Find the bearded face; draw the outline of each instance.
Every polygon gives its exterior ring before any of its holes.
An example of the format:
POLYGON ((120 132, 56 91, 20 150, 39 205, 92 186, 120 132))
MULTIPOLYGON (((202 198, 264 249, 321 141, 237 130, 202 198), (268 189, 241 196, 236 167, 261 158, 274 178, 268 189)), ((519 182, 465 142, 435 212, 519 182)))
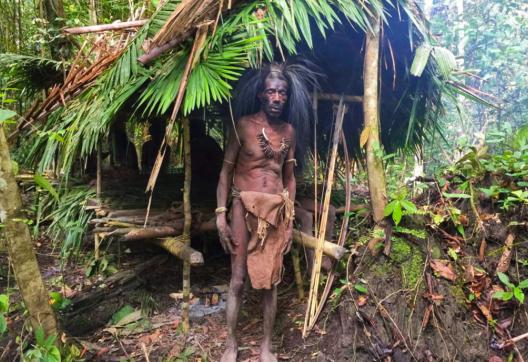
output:
POLYGON ((260 101, 262 111, 269 117, 273 119, 279 118, 281 115, 288 99, 288 83, 284 80, 279 78, 273 77, 267 77, 264 83, 264 88, 258 97, 260 101))

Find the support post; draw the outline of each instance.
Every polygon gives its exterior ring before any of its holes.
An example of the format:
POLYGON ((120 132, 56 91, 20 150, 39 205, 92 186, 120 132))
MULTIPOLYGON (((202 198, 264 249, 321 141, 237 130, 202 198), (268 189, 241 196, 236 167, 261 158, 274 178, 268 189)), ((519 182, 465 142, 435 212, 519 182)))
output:
POLYGON ((97 162, 96 169, 97 167, 96 174, 96 196, 100 203, 101 194, 102 190, 102 159, 101 142, 99 142, 97 146, 97 159, 96 164, 97 162))
POLYGON ((382 147, 380 137, 380 131, 379 90, 379 59, 380 37, 380 20, 378 16, 373 22, 371 31, 366 31, 366 41, 363 76, 364 86, 363 106, 364 116, 364 129, 362 134, 368 135, 366 143, 366 158, 370 196, 374 220, 379 226, 384 219, 384 211, 387 201, 386 188, 386 184, 381 152, 382 147))
MULTIPOLYGON (((184 213, 184 220, 183 235, 187 236, 186 241, 188 246, 190 245, 191 225, 192 220, 190 199, 191 183, 191 160, 190 137, 190 132, 189 119, 185 117, 182 120, 183 133, 184 151, 184 168, 185 166, 183 199, 184 213)), ((185 333, 188 333, 190 327, 189 322, 190 283, 190 265, 189 261, 183 261, 183 309, 182 313, 183 317, 183 329, 185 333)))

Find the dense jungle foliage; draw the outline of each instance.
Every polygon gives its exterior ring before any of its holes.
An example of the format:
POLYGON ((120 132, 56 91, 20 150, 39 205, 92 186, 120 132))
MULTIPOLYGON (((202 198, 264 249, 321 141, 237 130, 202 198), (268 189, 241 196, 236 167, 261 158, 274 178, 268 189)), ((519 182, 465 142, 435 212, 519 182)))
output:
MULTIPOLYGON (((220 152, 232 117, 231 100, 233 85, 247 67, 300 52, 312 52, 315 39, 325 38, 346 21, 359 33, 371 31, 372 14, 378 14, 389 35, 391 17, 405 10, 410 26, 402 37, 412 43, 413 61, 402 65, 397 50, 383 53, 380 74, 394 66, 395 85, 397 65, 406 70, 404 80, 428 79, 409 83, 393 112, 408 112, 407 128, 390 153, 378 142, 374 150, 386 177, 385 227, 376 225, 370 204, 366 163, 368 131, 354 134, 357 151, 350 155, 339 148, 332 200, 336 210, 333 240, 343 238, 347 256, 330 266, 337 276, 322 275, 321 285, 332 279, 328 302, 309 338, 301 338, 305 308, 294 282, 311 283, 303 262, 302 275, 294 275, 302 248, 293 248, 293 261, 286 260, 285 287, 279 293, 278 336, 274 343, 280 360, 428 360, 522 361, 528 354, 528 246, 528 4, 521 0, 424 0, 413 2, 396 0, 252 1, 234 16, 217 15, 218 27, 205 38, 196 56, 193 37, 186 33, 181 46, 144 67, 136 63, 157 33, 162 35, 180 1, 174 0, 0 0, 0 129, 0 240, 0 360, 47 361, 113 360, 218 361, 226 327, 219 313, 230 264, 221 254, 216 234, 206 227, 214 206, 200 200, 214 194, 214 185, 192 181, 192 233, 210 232, 192 244, 206 254, 206 265, 193 273, 191 305, 206 305, 188 332, 178 315, 185 291, 179 276, 186 270, 160 253, 163 241, 146 246, 130 236, 142 228, 148 203, 154 240, 160 230, 180 235, 184 225, 185 135, 180 121, 168 133, 170 162, 154 163, 182 83, 187 86, 180 113, 193 120, 204 121, 204 131, 220 152), (148 23, 115 31, 70 35, 64 29, 150 19, 148 23), (161 172, 153 199, 144 194, 152 170, 161 172), (6 241, 27 234, 31 241, 24 254, 6 241), (59 324, 45 322, 35 315, 53 315, 59 324), (7 219, 15 209, 17 233, 7 219), (348 189, 353 208, 344 213, 348 189), (104 173, 102 195, 97 182, 104 173), (184 72, 191 58, 192 72, 184 72), (24 280, 17 266, 27 270, 24 280), (28 289, 33 299, 24 299, 28 289)), ((313 187, 326 188, 332 124, 311 140, 320 143, 310 151, 303 174, 298 176, 298 189, 313 196, 313 187)), ((255 317, 251 311, 242 316, 245 361, 255 357, 255 317)), ((244 302, 248 308, 261 308, 252 293, 244 302)), ((200 175, 211 166, 199 164, 191 172, 200 175)), ((386 139, 393 127, 382 130, 386 139)))

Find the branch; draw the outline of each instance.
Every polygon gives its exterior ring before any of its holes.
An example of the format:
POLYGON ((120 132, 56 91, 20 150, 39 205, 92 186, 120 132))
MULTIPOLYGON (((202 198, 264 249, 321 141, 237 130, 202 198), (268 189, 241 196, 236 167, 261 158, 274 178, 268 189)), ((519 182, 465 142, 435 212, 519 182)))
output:
POLYGON ((91 33, 99 32, 120 30, 130 28, 134 28, 141 27, 149 21, 145 19, 146 20, 139 20, 123 22, 118 22, 110 24, 106 24, 94 25, 79 27, 65 28, 61 30, 68 35, 73 35, 91 33))

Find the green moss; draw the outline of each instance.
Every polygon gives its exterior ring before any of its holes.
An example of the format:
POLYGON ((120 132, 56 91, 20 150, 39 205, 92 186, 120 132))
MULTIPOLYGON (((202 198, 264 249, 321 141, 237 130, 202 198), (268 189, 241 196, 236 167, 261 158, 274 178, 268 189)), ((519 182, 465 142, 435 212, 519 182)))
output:
POLYGON ((403 287, 407 289, 415 288, 416 285, 421 276, 423 271, 424 263, 423 257, 419 251, 413 249, 413 254, 411 258, 406 262, 402 263, 401 268, 402 273, 403 287))
POLYGON ((370 268, 371 273, 372 272, 374 276, 379 277, 385 277, 391 273, 393 268, 390 262, 379 261, 375 262, 370 268))
POLYGON ((422 274, 424 266, 424 259, 422 254, 416 247, 412 246, 407 242, 400 238, 394 238, 392 247, 391 256, 392 260, 401 268, 402 285, 404 289, 410 289, 415 287, 422 274))
POLYGON ((392 260, 398 263, 402 263, 410 259, 412 255, 412 249, 410 245, 405 241, 403 239, 394 237, 392 245, 391 256, 392 260))

